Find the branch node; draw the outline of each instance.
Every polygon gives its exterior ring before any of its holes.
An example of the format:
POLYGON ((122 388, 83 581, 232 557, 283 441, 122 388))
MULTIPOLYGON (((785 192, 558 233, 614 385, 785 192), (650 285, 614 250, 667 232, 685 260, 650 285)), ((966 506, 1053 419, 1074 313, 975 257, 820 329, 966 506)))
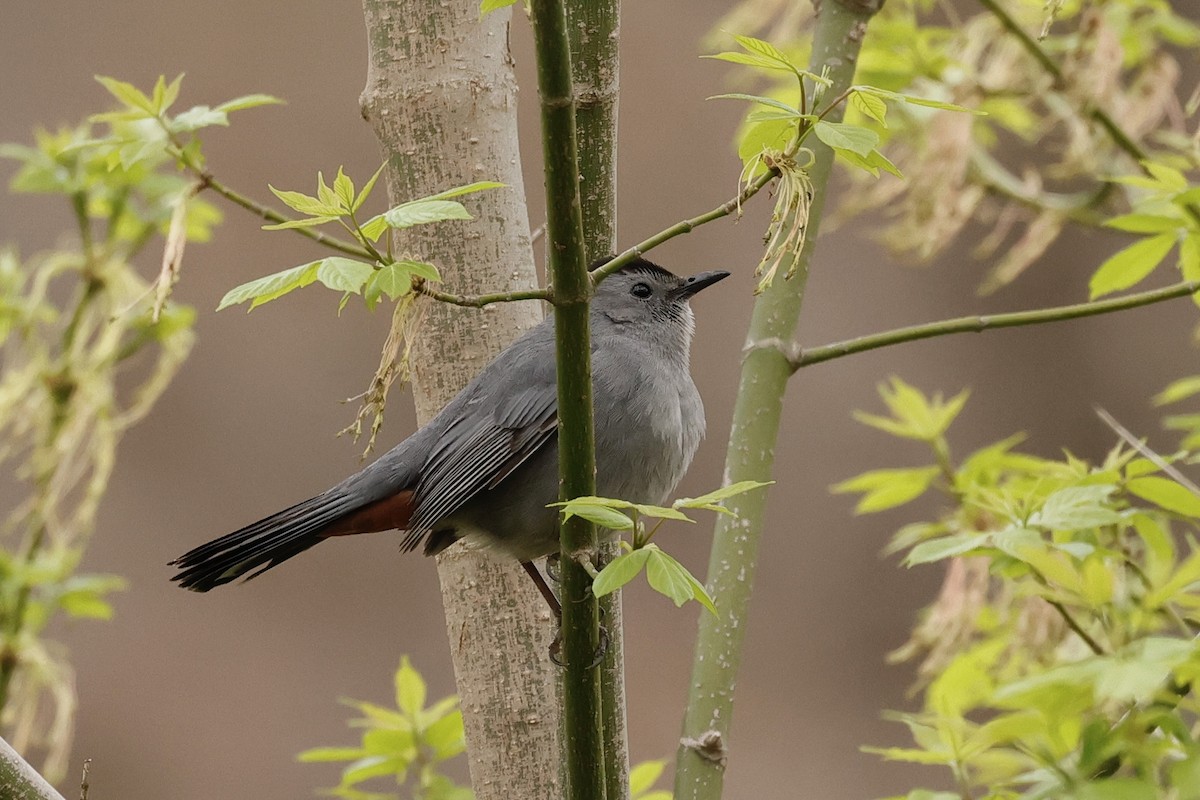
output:
POLYGON ((728 753, 722 733, 714 729, 703 732, 698 738, 682 737, 680 743, 684 748, 695 753, 701 758, 724 768, 728 757, 728 753))

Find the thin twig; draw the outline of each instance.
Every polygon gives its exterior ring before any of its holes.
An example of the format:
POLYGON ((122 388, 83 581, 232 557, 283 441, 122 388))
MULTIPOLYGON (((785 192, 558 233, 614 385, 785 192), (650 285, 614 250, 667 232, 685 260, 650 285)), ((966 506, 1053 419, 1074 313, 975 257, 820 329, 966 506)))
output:
POLYGON ((1084 630, 1062 603, 1052 600, 1047 599, 1047 601, 1060 615, 1064 620, 1070 629, 1074 632, 1085 642, 1095 655, 1102 656, 1106 654, 1105 650, 1099 645, 1093 637, 1084 630))
POLYGON ((533 300, 544 300, 552 303, 553 299, 550 291, 545 289, 538 289, 495 293, 470 296, 444 292, 431 288, 427 282, 414 280, 413 291, 441 302, 464 307, 481 308, 494 303, 533 300))
MULTIPOLYGON (((907 342, 959 333, 980 332, 991 329, 1024 326, 1080 318, 1125 310, 1186 296, 1200 291, 1200 280, 1174 284, 1164 288, 1108 300, 1011 313, 971 316, 901 328, 800 351, 798 355, 783 352, 790 360, 793 372, 807 366, 862 352, 907 342)), ((777 342, 760 346, 779 350, 786 351, 777 342)))
POLYGON ((1200 497, 1200 487, 1188 478, 1180 471, 1168 462, 1160 455, 1147 446, 1143 440, 1139 439, 1108 412, 1100 406, 1094 406, 1094 410, 1101 419, 1126 442, 1166 474, 1193 493, 1200 497))

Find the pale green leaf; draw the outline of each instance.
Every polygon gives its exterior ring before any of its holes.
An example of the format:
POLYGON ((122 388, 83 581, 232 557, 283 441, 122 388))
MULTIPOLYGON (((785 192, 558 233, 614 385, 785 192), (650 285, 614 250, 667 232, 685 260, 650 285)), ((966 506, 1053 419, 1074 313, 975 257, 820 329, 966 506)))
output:
POLYGON ((832 148, 847 150, 866 158, 879 144, 879 137, 876 132, 864 127, 845 123, 837 123, 821 120, 814 125, 814 133, 823 142, 832 148))
POLYGON ((619 555, 606 565, 597 575, 592 584, 593 594, 597 597, 602 597, 622 587, 630 582, 641 572, 650 556, 650 546, 619 555))
POLYGON ((770 97, 740 93, 725 93, 711 96, 705 99, 730 99, 746 101, 771 107, 779 111, 785 116, 780 118, 801 118, 806 117, 799 110, 783 102, 770 97))
MULTIPOLYGON (((386 161, 376 171, 366 183, 351 206, 351 210, 355 212, 361 207, 372 191, 378 179, 386 167, 386 161)), ((373 241, 377 238, 377 234, 372 240, 373 241)))
POLYGON ((629 792, 635 798, 651 789, 659 779, 665 767, 665 760, 650 760, 639 763, 629 771, 629 792))
POLYGON ((315 227, 338 219, 338 217, 332 216, 320 216, 316 217, 308 217, 301 219, 288 220, 284 222, 266 225, 262 226, 262 230, 282 230, 298 228, 315 227))
POLYGON ((682 605, 689 600, 697 600, 715 616, 717 611, 704 586, 679 562, 652 544, 643 549, 650 551, 650 556, 646 564, 646 574, 649 585, 655 590, 671 599, 677 607, 682 605))
POLYGON ((411 271, 407 269, 404 262, 395 262, 374 271, 368 280, 364 292, 367 297, 377 297, 381 293, 386 295, 393 301, 407 293, 412 289, 411 271))
POLYGON ((130 108, 145 112, 146 117, 156 115, 153 100, 130 83, 122 81, 106 76, 95 75, 95 79, 115 98, 130 108))
POLYGON ((562 506, 565 520, 575 516, 579 516, 603 527, 614 530, 629 530, 633 528, 633 521, 625 514, 612 508, 579 500, 572 500, 562 506))
POLYGON ((284 295, 291 291, 309 285, 315 281, 321 262, 316 261, 256 279, 241 285, 227 292, 217 307, 218 311, 233 305, 247 301, 252 301, 251 309, 284 295))
POLYGON ((1047 497, 1039 511, 1030 516, 1029 524, 1053 530, 1073 531, 1113 524, 1121 520, 1120 514, 1108 506, 1109 500, 1116 487, 1111 485, 1103 484, 1091 486, 1067 487, 1056 491, 1047 497))
POLYGON ((420 202, 438 200, 442 200, 487 190, 499 188, 505 188, 506 184, 494 181, 479 181, 442 191, 414 201, 412 202, 420 202))
POLYGON ((904 559, 904 564, 909 567, 921 564, 934 562, 965 553, 988 545, 987 535, 971 533, 962 533, 930 540, 920 543, 913 548, 904 559))
POLYGON ((941 472, 937 466, 915 468, 883 469, 869 471, 834 485, 830 490, 836 493, 863 493, 855 509, 856 514, 873 513, 905 504, 922 495, 941 472))
POLYGON ((1168 478, 1153 476, 1146 476, 1127 481, 1126 488, 1129 492, 1170 512, 1192 517, 1200 517, 1200 496, 1177 482, 1168 478))
POLYGON ((886 119, 887 105, 885 101, 877 95, 854 89, 850 95, 850 102, 853 107, 871 119, 886 127, 886 119))
POLYGON ((1181 401, 1200 393, 1200 375, 1193 375, 1176 380, 1167 386, 1164 390, 1154 397, 1153 402, 1157 405, 1165 405, 1181 401))
MULTIPOLYGON (((278 190, 269 185, 269 190, 287 206, 303 214, 318 217, 329 217, 338 218, 344 211, 334 203, 328 203, 295 191, 278 190)), ((327 186, 325 191, 329 191, 327 186)))
POLYGON ((172 131, 179 132, 192 132, 209 126, 229 126, 228 117, 224 112, 202 105, 192 108, 177 115, 171 119, 169 125, 172 131))
POLYGON ((339 166, 338 171, 333 184, 333 192, 341 203, 348 209, 353 208, 355 201, 355 188, 352 180, 345 174, 342 166, 339 166))
POLYGON ((459 202, 444 200, 417 200, 395 207, 384 213, 383 217, 389 228, 402 229, 418 225, 450 220, 472 219, 469 213, 459 202))
POLYGON ((1142 239, 1112 255, 1094 273, 1089 283, 1090 299, 1095 299, 1110 293, 1123 290, 1135 285, 1148 276, 1175 246, 1176 238, 1174 234, 1160 234, 1142 239))
POLYGON ((1104 226, 1126 232, 1142 234, 1173 232, 1183 225, 1182 221, 1176 218, 1150 214, 1132 213, 1114 217, 1105 221, 1104 226))
POLYGON ((250 94, 227 101, 216 106, 216 110, 227 113, 268 105, 281 104, 286 103, 282 99, 266 94, 250 94))
POLYGON ((352 761, 364 756, 364 749, 357 747, 319 747, 303 751, 296 756, 297 760, 304 763, 339 761, 352 761))
POLYGON ((766 486, 773 485, 774 481, 761 482, 761 481, 746 480, 734 483, 697 497, 680 498, 672 503, 672 508, 700 508, 719 511, 726 511, 719 504, 728 499, 766 486))
POLYGON ((422 677, 412 666, 408 657, 403 656, 399 667, 394 676, 396 705, 399 709, 411 718, 416 718, 424 708, 426 696, 426 685, 422 677))
POLYGON ((515 4, 518 0, 481 0, 480 7, 480 18, 492 12, 515 4))
POLYGON ((363 286, 375 271, 372 265, 352 259, 343 257, 329 257, 318 263, 317 280, 329 288, 338 291, 357 293, 361 292, 363 286))

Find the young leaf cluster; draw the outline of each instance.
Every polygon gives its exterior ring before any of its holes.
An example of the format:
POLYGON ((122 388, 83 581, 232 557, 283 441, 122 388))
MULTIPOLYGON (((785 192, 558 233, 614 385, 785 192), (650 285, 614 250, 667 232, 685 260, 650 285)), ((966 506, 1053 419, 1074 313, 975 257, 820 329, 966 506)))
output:
POLYGON ((346 762, 339 785, 324 792, 347 800, 389 800, 400 797, 396 793, 370 790, 364 787, 385 778, 391 779, 397 786, 407 786, 413 800, 471 800, 473 794, 469 787, 460 786, 440 771, 444 763, 465 751, 463 723, 456 696, 445 697, 426 707, 426 684, 405 655, 394 677, 395 709, 363 701, 345 699, 345 704, 362 714, 349 724, 362 730, 360 743, 354 746, 313 748, 297 755, 300 762, 346 762))
MULTIPOLYGON (((1018 452, 1019 435, 988 445, 959 460, 952 460, 945 433, 967 398, 964 393, 944 402, 895 379, 882 391, 890 415, 858 414, 860 421, 890 434, 930 444, 930 464, 861 475, 834 488, 861 494, 860 511, 877 511, 905 504, 931 488, 939 489, 947 506, 936 518, 904 525, 889 546, 910 566, 942 562, 948 570, 943 592, 898 658, 922 655, 920 710, 892 716, 908 728, 914 745, 870 749, 888 759, 945 767, 960 790, 950 796, 1001 799, 1131 797, 1190 797, 1200 790, 1200 751, 1194 738, 1200 703, 1192 688, 1200 673, 1200 551, 1195 536, 1200 518, 1200 497, 1138 451, 1119 444, 1096 465, 1070 455, 1052 460, 1018 452)), ((938 793, 918 789, 906 797, 938 797, 938 793)))
POLYGON ((696 600, 713 614, 717 613, 716 606, 704 586, 681 564, 650 541, 666 519, 694 522, 682 509, 699 509, 731 514, 722 504, 726 499, 770 485, 759 481, 742 481, 694 498, 680 498, 667 507, 594 496, 588 496, 551 504, 562 509, 564 518, 581 517, 611 531, 631 533, 632 542, 621 541, 623 552, 606 565, 594 576, 593 591, 599 598, 625 586, 644 571, 651 588, 669 598, 679 607, 689 600, 696 600), (649 519, 657 521, 647 531, 645 521, 649 519))
POLYGON ((1148 161, 1142 164, 1145 173, 1117 176, 1114 181, 1129 188, 1131 199, 1131 211, 1108 219, 1103 223, 1106 227, 1138 236, 1136 241, 1119 250, 1103 262, 1091 277, 1089 288, 1092 299, 1135 286, 1148 277, 1177 248, 1177 267, 1184 280, 1200 280, 1200 212, 1200 185, 1190 182, 1183 172, 1165 163, 1148 161))
MULTIPOLYGON (((344 700, 344 704, 362 714, 348 724, 362 731, 359 744, 348 746, 317 747, 301 752, 296 759, 306 763, 346 762, 339 785, 321 792, 348 800, 397 800, 399 793, 370 789, 389 779, 398 787, 407 787, 407 796, 415 800, 472 800, 474 794, 470 787, 457 785, 441 771, 447 762, 466 752, 462 716, 457 695, 445 697, 426 707, 427 684, 405 655, 394 676, 395 709, 364 701, 344 700)), ((670 800, 670 792, 654 789, 664 770, 665 760, 651 760, 634 765, 629 774, 630 800, 670 800)))
POLYGON ((358 215, 382 171, 382 166, 358 192, 353 181, 340 167, 331 187, 318 172, 316 196, 296 191, 283 191, 270 187, 275 196, 291 209, 305 216, 263 226, 267 230, 309 228, 337 222, 354 237, 370 260, 334 256, 300 265, 247 282, 232 289, 221 300, 217 310, 248 301, 251 309, 315 282, 342 293, 341 309, 352 295, 361 295, 369 309, 373 309, 383 295, 394 301, 410 293, 417 281, 440 281, 436 266, 415 259, 393 256, 390 237, 383 253, 374 246, 386 231, 445 221, 470 219, 471 215, 462 204, 449 198, 503 186, 494 182, 478 182, 400 204, 359 224, 358 215))
POLYGON ((803 68, 800 61, 769 42, 748 36, 734 35, 742 52, 723 52, 708 57, 737 64, 759 71, 786 73, 785 90, 777 86, 774 95, 727 93, 709 98, 747 101, 758 107, 749 112, 738 140, 738 152, 744 163, 743 178, 748 183, 766 171, 774 171, 779 177, 778 196, 766 240, 766 252, 756 272, 760 277, 759 293, 771 284, 780 265, 787 261, 793 265, 784 275, 789 279, 794 273, 795 257, 803 246, 812 191, 804 168, 809 159, 799 157, 810 134, 834 150, 837 158, 877 177, 881 170, 901 178, 900 170, 879 150, 881 137, 872 127, 827 119, 848 102, 880 127, 885 128, 888 102, 899 102, 947 110, 968 111, 958 105, 912 96, 872 86, 854 86, 826 103, 825 96, 830 80, 803 68))

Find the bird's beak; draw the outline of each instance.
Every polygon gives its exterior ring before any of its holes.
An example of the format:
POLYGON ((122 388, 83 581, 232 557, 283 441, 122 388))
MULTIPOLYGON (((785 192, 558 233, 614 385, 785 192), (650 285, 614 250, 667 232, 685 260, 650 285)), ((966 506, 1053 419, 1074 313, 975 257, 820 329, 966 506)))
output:
POLYGON ((729 271, 715 270, 697 274, 687 278, 685 282, 674 291, 677 298, 687 299, 709 286, 718 282, 730 275, 729 271))

